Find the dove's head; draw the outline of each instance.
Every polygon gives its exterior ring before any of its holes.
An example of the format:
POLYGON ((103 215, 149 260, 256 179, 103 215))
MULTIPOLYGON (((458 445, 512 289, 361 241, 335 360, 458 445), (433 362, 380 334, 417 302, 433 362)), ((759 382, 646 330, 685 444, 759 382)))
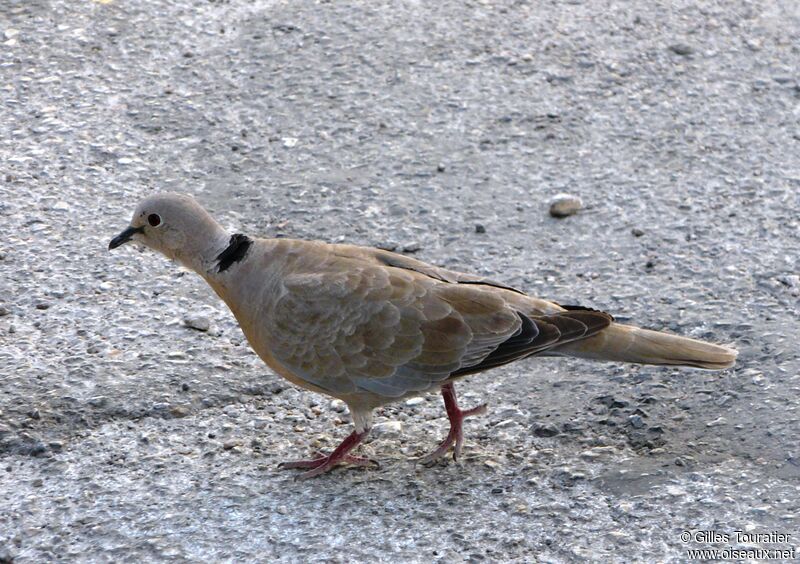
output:
POLYGON ((228 236, 222 228, 191 196, 171 193, 152 195, 142 201, 136 208, 129 226, 109 242, 109 251, 131 241, 136 241, 169 257, 196 269, 202 262, 209 259, 212 254, 219 251, 220 245, 224 246, 228 236))

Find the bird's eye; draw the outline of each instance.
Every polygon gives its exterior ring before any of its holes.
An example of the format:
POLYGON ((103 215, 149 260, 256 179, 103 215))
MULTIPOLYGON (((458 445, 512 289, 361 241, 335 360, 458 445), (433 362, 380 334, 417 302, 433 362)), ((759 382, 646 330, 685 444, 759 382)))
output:
POLYGON ((150 226, 156 227, 160 225, 162 221, 160 216, 157 214, 150 214, 147 219, 150 226))

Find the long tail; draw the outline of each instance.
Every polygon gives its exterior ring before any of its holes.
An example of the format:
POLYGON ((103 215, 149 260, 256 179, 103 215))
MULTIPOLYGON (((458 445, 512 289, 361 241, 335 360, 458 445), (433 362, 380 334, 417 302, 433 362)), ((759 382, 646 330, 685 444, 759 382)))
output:
POLYGON ((657 365, 665 365, 688 366, 711 370, 720 370, 733 366, 738 353, 734 349, 693 339, 616 323, 612 324, 591 337, 578 341, 572 342, 552 350, 553 353, 583 358, 657 365))

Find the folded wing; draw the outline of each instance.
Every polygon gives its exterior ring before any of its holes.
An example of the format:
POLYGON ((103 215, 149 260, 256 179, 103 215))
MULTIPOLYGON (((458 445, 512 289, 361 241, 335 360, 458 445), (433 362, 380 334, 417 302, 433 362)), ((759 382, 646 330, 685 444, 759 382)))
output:
POLYGON ((609 325, 611 317, 600 312, 578 310, 536 315, 521 312, 519 292, 514 294, 513 307, 505 297, 509 290, 493 282, 447 280, 445 276, 432 276, 416 269, 361 260, 355 257, 340 256, 311 272, 291 274, 284 279, 284 291, 275 304, 270 316, 273 355, 306 381, 336 396, 366 391, 388 398, 400 397, 411 392, 427 390, 449 379, 493 368, 594 334, 609 325))

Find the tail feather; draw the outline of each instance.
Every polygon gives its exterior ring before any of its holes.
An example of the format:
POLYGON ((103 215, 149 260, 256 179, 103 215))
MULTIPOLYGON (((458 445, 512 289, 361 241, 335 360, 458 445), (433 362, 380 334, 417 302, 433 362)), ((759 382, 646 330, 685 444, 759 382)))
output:
POLYGON ((610 326, 589 338, 566 344, 552 350, 553 353, 584 358, 645 364, 660 365, 690 366, 710 370, 721 370, 733 366, 738 352, 732 348, 708 343, 698 340, 621 324, 614 323, 610 326))

